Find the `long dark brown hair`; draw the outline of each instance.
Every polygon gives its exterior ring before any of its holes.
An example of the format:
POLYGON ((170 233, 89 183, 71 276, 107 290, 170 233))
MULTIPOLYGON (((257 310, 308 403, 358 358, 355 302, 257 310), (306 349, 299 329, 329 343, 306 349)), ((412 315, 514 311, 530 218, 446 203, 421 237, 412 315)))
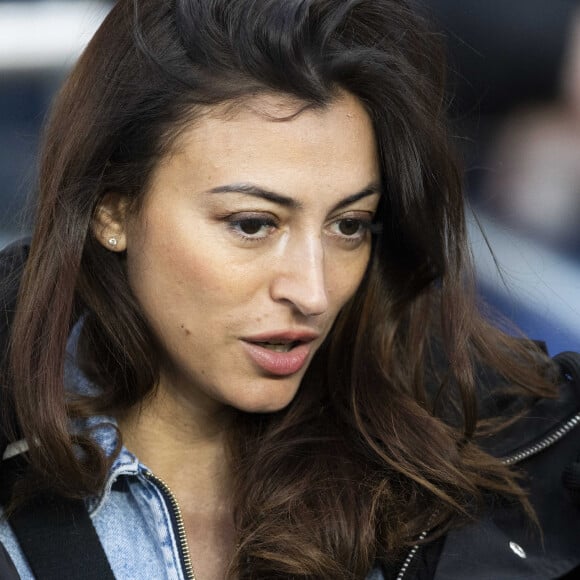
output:
MULTIPOLYGON (((175 146, 181 132, 207 106, 238 101, 266 91, 290 95, 313 107, 325 107, 344 89, 362 101, 374 125, 382 172, 382 194, 378 218, 383 230, 374 239, 370 263, 360 288, 340 314, 329 337, 313 361, 292 404, 273 415, 237 415, 231 438, 232 471, 236 478, 235 519, 239 541, 230 571, 236 578, 362 578, 377 560, 393 560, 426 529, 433 536, 478 514, 488 493, 526 502, 513 473, 474 443, 484 422, 478 420, 482 400, 489 395, 481 380, 532 398, 550 393, 543 375, 546 359, 530 344, 515 341, 494 328, 477 313, 467 247, 461 177, 449 143, 445 117, 444 67, 440 39, 403 0, 118 0, 58 95, 44 138, 36 226, 13 325, 9 376, 20 428, 30 444, 30 470, 21 490, 47 488, 66 496, 81 497, 99 492, 113 458, 105 457, 88 433, 71 433, 70 417, 124 412, 155 391, 158 375, 155 340, 126 281, 123 256, 103 249, 90 232, 95 209, 105 192, 114 191, 131 198, 136 212, 155 164, 175 146), (73 321, 82 318, 77 362, 99 387, 99 396, 79 403, 66 394, 63 379, 66 346, 73 321)), ((494 413, 485 407, 486 426, 494 413)))

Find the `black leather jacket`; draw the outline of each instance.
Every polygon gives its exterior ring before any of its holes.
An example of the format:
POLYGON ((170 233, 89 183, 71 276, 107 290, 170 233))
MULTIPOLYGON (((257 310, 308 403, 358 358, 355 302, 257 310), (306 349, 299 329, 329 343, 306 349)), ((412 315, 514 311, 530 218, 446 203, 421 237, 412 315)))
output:
POLYGON ((393 577, 399 580, 543 580, 580 578, 580 357, 570 353, 555 357, 563 371, 560 398, 556 400, 540 400, 527 415, 498 436, 482 443, 483 447, 497 457, 520 470, 541 527, 541 535, 520 508, 500 502, 490 506, 488 514, 475 522, 452 531, 440 542, 420 548, 411 556, 406 570, 400 570, 393 577))

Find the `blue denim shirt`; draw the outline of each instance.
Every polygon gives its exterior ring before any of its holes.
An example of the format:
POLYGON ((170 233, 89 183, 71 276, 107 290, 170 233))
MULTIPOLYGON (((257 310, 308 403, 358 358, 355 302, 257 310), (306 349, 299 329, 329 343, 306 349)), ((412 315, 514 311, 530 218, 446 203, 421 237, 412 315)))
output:
MULTIPOLYGON (((186 580, 180 554, 178 533, 173 522, 172 509, 161 487, 150 478, 152 474, 133 454, 123 447, 113 463, 101 496, 87 499, 87 508, 115 576, 119 580, 141 580, 145 578, 153 580, 186 580)), ((0 541, 6 548, 23 580, 29 580, 34 578, 9 525, 4 519, 0 519, 0 541)), ((87 423, 95 429, 93 436, 107 454, 112 454, 116 446, 117 433, 114 419, 106 417, 93 417, 87 423)), ((72 383, 77 392, 91 392, 94 388, 74 366, 69 366, 66 373, 68 386, 72 383)), ((27 447, 21 443, 10 445, 6 453, 14 455, 27 447)), ((383 580, 383 576, 377 568, 367 576, 367 580, 383 580)), ((195 554, 191 554, 192 558, 195 567, 195 554)))
MULTIPOLYGON (((113 464, 102 495, 87 501, 89 512, 114 574, 120 580, 162 579, 173 580, 185 580, 178 543, 178 535, 172 522, 171 509, 161 488, 149 478, 150 472, 132 453, 123 448, 113 464)), ((34 578, 9 526, 5 521, 0 521, 0 540, 5 546, 14 562, 22 580, 28 580, 34 578)), ((110 426, 98 430, 98 437, 105 450, 113 450, 115 430, 110 426)), ((366 580, 384 580, 377 568, 368 576, 366 580)), ((195 554, 191 555, 195 564, 195 554)))

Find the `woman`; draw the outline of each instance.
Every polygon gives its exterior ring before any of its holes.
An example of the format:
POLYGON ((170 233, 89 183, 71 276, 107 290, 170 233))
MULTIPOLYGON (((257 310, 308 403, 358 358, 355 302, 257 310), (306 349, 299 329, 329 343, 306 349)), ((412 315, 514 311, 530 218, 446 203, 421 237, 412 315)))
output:
MULTIPOLYGON (((530 501, 504 457, 526 441, 519 421, 536 397, 557 396, 555 367, 534 345, 514 341, 488 325, 475 312, 469 276, 460 177, 449 148, 444 124, 443 71, 438 41, 401 0, 181 0, 166 2, 119 0, 91 42, 57 99, 45 137, 37 221, 13 322, 8 377, 17 422, 3 458, 20 461, 0 535, 23 579, 35 575, 14 532, 22 505, 42 510, 41 493, 81 503, 116 578, 381 578, 439 574, 439 570, 483 569, 484 562, 458 557, 454 545, 468 542, 479 525, 514 516, 532 533, 526 548, 541 553, 542 502, 530 501)), ((541 454, 555 465, 575 459, 565 417, 573 412, 573 385, 565 385, 565 401, 534 409, 533 439, 565 426, 550 454, 541 454)), ((547 526, 544 536, 558 545, 557 558, 533 555, 533 566, 561 577, 580 563, 547 526)), ((550 514, 564 512, 569 537, 576 533, 569 503, 550 481, 550 514)), ((84 578, 102 558, 88 549, 84 578)), ((522 546, 513 540, 516 565, 527 569, 522 546)), ((508 577, 512 559, 493 577, 508 577)), ((59 530, 45 517, 46 537, 59 530)))

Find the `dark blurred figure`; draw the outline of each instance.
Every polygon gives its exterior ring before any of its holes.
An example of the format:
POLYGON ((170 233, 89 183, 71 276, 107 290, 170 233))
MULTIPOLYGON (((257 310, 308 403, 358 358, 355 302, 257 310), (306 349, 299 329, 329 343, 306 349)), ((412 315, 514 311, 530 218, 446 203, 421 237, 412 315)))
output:
POLYGON ((451 69, 456 73, 452 76, 453 92, 456 98, 455 109, 459 114, 504 115, 522 103, 531 100, 550 100, 556 98, 559 92, 564 67, 571 48, 571 41, 577 32, 574 27, 578 0, 418 0, 425 5, 447 34, 451 69))
POLYGON ((452 107, 469 171, 469 186, 473 199, 485 209, 521 231, 572 255, 577 255, 580 248, 580 94, 580 1, 574 0, 417 0, 438 23, 448 37, 452 107))

